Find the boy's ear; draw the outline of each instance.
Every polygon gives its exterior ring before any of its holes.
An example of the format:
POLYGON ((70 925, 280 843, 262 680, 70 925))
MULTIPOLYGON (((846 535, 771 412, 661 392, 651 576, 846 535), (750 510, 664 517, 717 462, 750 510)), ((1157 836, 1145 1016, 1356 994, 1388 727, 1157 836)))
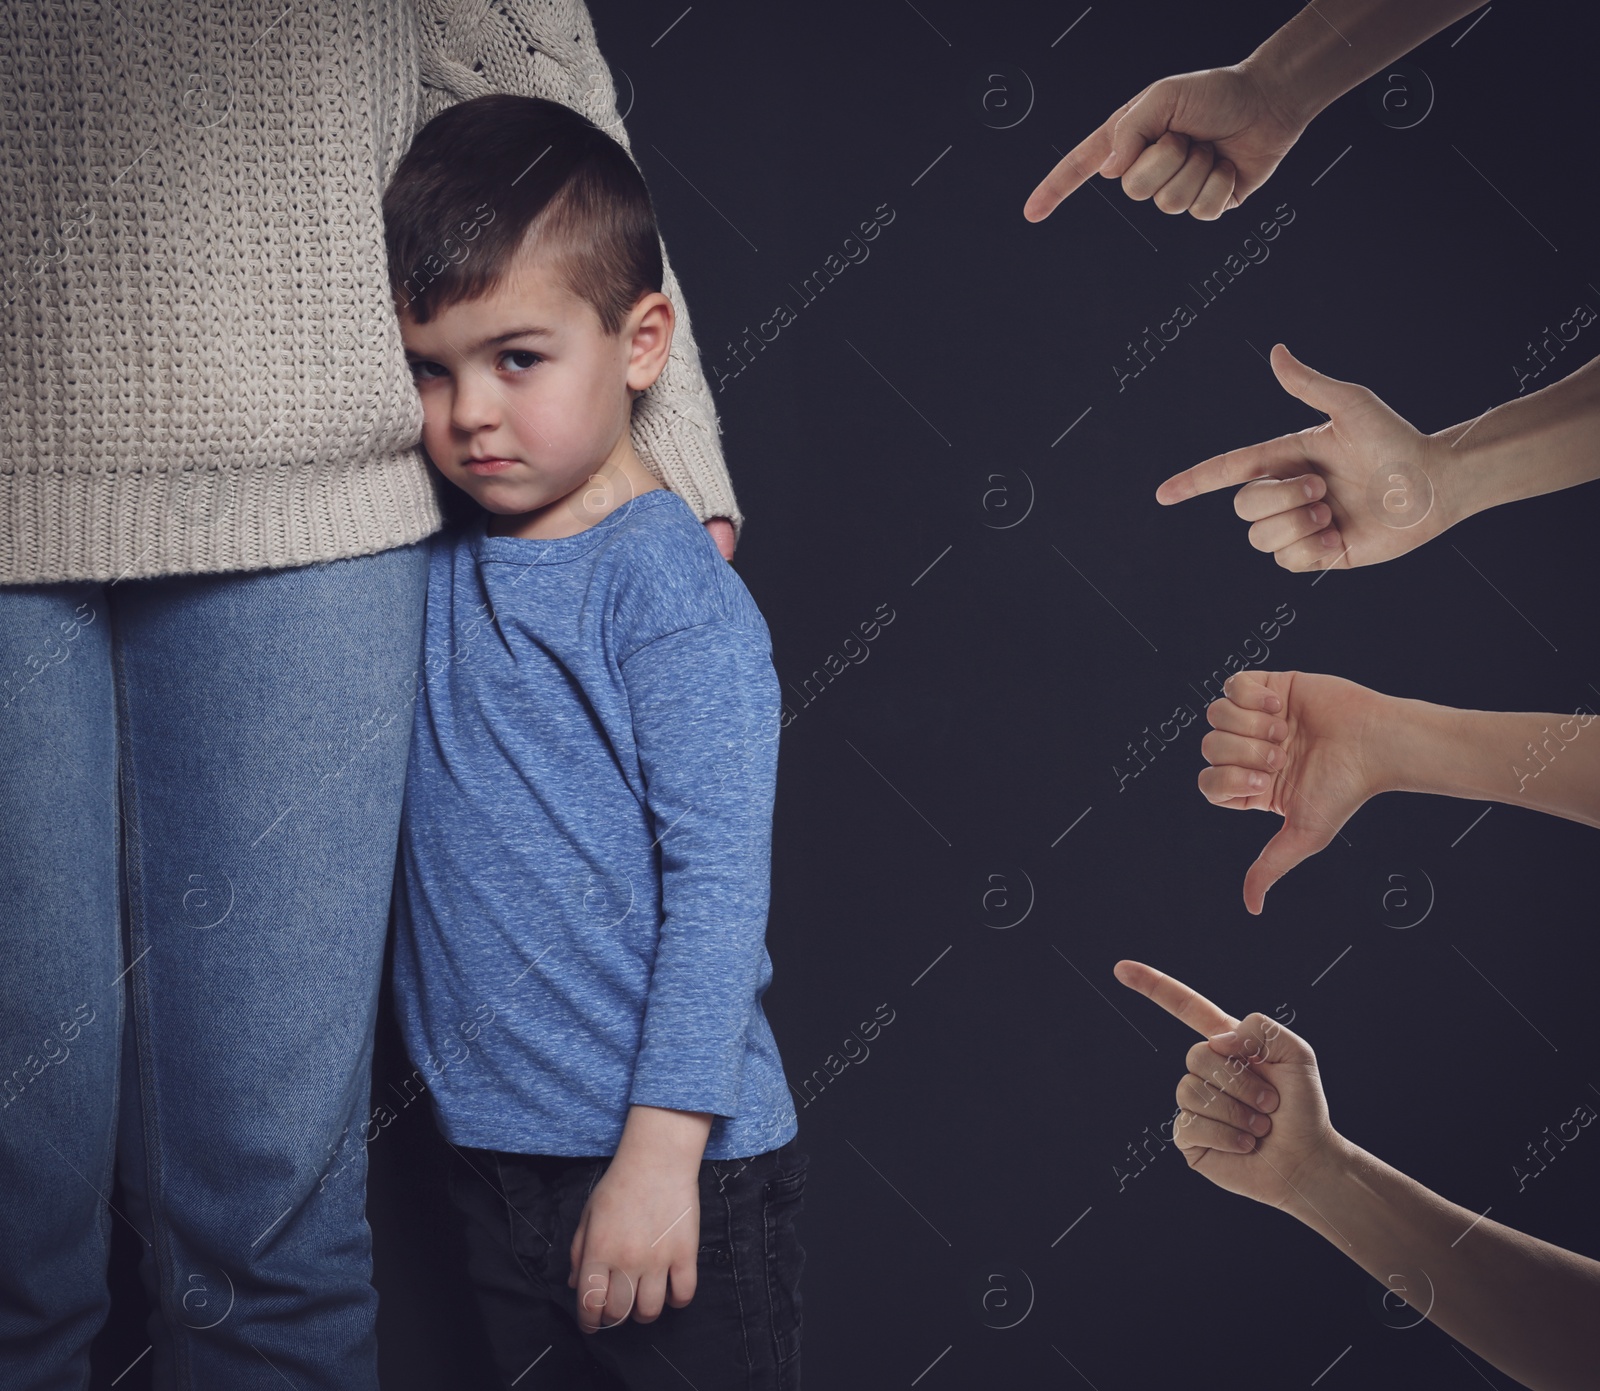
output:
POLYGON ((622 330, 628 344, 627 386, 634 392, 642 392, 652 385, 666 365, 675 323, 675 315, 671 301, 661 292, 651 292, 639 298, 622 330))

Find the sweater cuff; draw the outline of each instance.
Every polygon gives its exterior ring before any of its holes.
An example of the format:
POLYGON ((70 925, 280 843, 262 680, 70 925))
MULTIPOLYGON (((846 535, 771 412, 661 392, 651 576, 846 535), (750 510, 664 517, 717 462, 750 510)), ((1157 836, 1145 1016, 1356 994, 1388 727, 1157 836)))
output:
POLYGON ((737 504, 717 440, 705 424, 683 409, 645 394, 634 402, 631 431, 632 440, 641 460, 658 480, 684 498, 701 522, 720 516, 728 518, 734 526, 736 541, 741 535, 745 517, 737 504))

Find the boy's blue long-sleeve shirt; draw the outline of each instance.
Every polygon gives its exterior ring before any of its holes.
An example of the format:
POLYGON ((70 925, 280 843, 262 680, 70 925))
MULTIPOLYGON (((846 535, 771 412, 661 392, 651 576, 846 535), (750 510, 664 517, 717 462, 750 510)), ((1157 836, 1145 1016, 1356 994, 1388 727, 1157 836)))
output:
POLYGON ((759 1002, 773 975, 765 939, 781 696, 764 617, 689 506, 663 488, 637 495, 587 531, 553 541, 487 535, 480 516, 432 539, 424 666, 415 710, 402 825, 394 976, 400 1029, 446 1136, 457 1144, 537 1154, 612 1155, 632 1103, 714 1113, 705 1157, 734 1158, 769 1151, 793 1137, 798 1125, 773 1036, 759 1002))

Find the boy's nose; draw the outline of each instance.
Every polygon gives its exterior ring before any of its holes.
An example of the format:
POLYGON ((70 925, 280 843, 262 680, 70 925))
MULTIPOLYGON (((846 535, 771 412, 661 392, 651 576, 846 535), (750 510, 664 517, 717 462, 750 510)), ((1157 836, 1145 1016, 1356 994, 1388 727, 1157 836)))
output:
POLYGON ((499 384, 486 374, 469 369, 458 379, 452 403, 452 422, 461 430, 472 431, 499 423, 503 406, 499 384))

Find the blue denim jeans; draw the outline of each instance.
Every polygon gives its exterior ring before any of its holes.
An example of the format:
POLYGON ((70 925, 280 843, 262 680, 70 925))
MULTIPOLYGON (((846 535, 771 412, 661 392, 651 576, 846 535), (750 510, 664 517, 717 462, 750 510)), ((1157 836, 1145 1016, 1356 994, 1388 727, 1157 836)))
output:
POLYGON ((808 1160, 794 1139, 775 1150, 749 1158, 702 1162, 699 1177, 700 1227, 696 1292, 686 1307, 665 1306, 653 1323, 627 1319, 587 1335, 577 1328, 577 1291, 569 1287, 570 1247, 584 1206, 611 1159, 536 1156, 459 1146, 449 1174, 449 1195, 464 1220, 469 1276, 501 1387, 532 1391, 677 1391, 687 1384, 701 1391, 797 1391, 800 1385, 801 1277, 805 1256, 795 1225, 803 1206, 808 1160))
POLYGON ((111 1224, 127 1223, 141 1245, 154 1381, 159 1388, 374 1391, 377 1385, 370 1233, 363 1213, 371 1051, 422 636, 427 541, 367 556, 298 568, 124 581, 0 586, 0 1225, 0 1385, 12 1391, 86 1387, 90 1343, 108 1313, 107 1266, 111 1224), (127 1199, 112 1209, 113 1174, 127 1199))

